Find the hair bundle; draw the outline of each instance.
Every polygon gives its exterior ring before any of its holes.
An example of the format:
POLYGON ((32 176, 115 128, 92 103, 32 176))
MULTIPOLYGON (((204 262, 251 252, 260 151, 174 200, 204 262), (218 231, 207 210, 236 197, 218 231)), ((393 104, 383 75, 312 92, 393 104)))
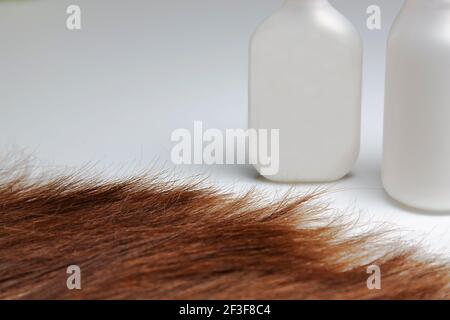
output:
POLYGON ((0 298, 5 299, 447 299, 449 295, 449 266, 445 261, 438 262, 399 244, 391 248, 377 234, 349 237, 344 236, 345 227, 337 223, 322 223, 327 210, 315 201, 316 195, 312 194, 268 204, 261 202, 255 193, 239 196, 225 194, 193 184, 182 185, 144 177, 114 182, 95 181, 91 179, 59 176, 51 179, 31 179, 25 175, 11 173, 0 182, 0 298), (82 290, 68 290, 66 268, 71 265, 79 266, 82 273, 82 290), (367 286, 367 268, 373 264, 382 269, 382 290, 369 290, 367 286))

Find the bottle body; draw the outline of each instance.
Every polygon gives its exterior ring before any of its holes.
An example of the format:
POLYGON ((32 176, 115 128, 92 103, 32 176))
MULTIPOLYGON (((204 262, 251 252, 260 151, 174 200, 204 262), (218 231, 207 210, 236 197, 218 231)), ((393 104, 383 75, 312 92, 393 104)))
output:
POLYGON ((388 44, 386 87, 384 150, 382 176, 384 186, 389 195, 402 203, 419 209, 445 211, 450 210, 450 0, 407 0, 391 31, 388 44))
MULTIPOLYGON (((281 182, 320 182, 337 180, 349 173, 359 155, 361 112, 362 53, 361 38, 350 22, 325 0, 288 0, 282 8, 262 24, 252 37, 250 51, 249 114, 249 127, 256 129, 280 129, 279 160, 280 168, 278 174, 266 176, 268 179, 281 182)), ((256 164, 256 169, 260 172, 260 166, 256 164)))

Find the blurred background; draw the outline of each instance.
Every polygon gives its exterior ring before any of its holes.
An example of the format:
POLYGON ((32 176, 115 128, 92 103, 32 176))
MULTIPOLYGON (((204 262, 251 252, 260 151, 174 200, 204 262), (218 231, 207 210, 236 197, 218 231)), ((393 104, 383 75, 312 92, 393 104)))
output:
MULTIPOLYGON (((70 168, 90 164, 105 175, 112 176, 132 174, 156 166, 170 168, 171 134, 177 128, 193 129, 194 120, 202 120, 206 128, 247 128, 247 91, 248 45, 251 34, 262 21, 283 4, 282 0, 11 0, 0 2, 0 156, 22 151, 35 157, 42 167, 70 168), (66 27, 67 7, 73 4, 81 7, 82 30, 69 31, 66 27)), ((352 174, 343 180, 326 186, 330 191, 329 198, 334 207, 344 209, 356 216, 400 228, 406 238, 419 239, 440 253, 450 255, 450 214, 439 214, 408 209, 389 199, 382 189, 380 178, 386 41, 390 27, 402 4, 402 0, 329 0, 333 5, 352 21, 364 39, 364 60, 363 124, 361 156, 352 174), (379 5, 382 11, 382 30, 368 30, 366 26, 368 5, 379 5)), ((177 175, 207 174, 214 183, 239 192, 255 185, 276 196, 290 187, 272 183, 259 178, 251 166, 176 167, 177 175)), ((315 185, 297 185, 298 192, 311 189, 315 185)))

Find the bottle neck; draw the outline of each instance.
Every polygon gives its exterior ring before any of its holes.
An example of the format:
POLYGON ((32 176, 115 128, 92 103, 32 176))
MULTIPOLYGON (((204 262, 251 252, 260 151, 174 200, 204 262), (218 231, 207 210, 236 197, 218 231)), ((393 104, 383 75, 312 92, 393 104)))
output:
POLYGON ((330 5, 329 1, 327 0, 285 0, 284 6, 295 6, 299 7, 303 6, 308 7, 315 6, 319 6, 330 5))
POLYGON ((409 9, 416 9, 414 8, 423 9, 450 9, 450 0, 405 0, 404 7, 404 8, 409 9))

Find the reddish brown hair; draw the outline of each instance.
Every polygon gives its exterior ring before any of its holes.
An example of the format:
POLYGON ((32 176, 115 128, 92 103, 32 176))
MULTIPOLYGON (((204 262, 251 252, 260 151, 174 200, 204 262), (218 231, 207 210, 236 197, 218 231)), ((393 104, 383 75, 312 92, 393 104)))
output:
POLYGON ((324 223, 327 211, 315 201, 316 195, 307 195, 263 206, 254 193, 239 197, 224 194, 192 184, 182 185, 142 177, 119 182, 101 182, 70 177, 58 177, 45 181, 34 181, 23 175, 3 179, 0 185, 0 298, 7 299, 248 299, 445 299, 449 297, 449 265, 444 262, 438 263, 413 249, 399 244, 389 249, 377 234, 349 238, 345 237, 345 228, 336 223, 324 223), (82 273, 82 290, 69 291, 66 286, 66 267, 74 264, 80 266, 82 273), (367 267, 374 264, 382 269, 382 290, 367 289, 367 267))

